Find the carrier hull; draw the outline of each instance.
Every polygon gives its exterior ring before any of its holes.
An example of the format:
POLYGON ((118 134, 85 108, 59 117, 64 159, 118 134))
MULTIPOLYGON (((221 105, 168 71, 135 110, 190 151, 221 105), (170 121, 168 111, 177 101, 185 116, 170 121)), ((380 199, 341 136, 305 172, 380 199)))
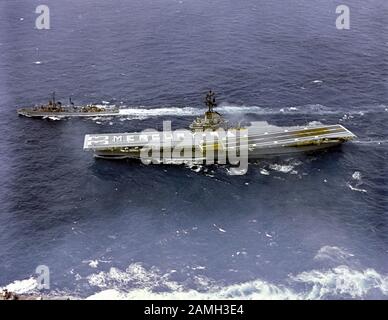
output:
POLYGON ((354 134, 341 125, 320 125, 301 127, 277 127, 261 122, 244 129, 229 130, 223 135, 216 131, 209 135, 202 133, 191 133, 192 136, 201 135, 200 139, 193 138, 194 143, 183 143, 179 131, 172 133, 161 132, 141 133, 107 134, 85 135, 84 150, 93 151, 96 158, 111 159, 142 158, 141 151, 145 148, 153 148, 157 142, 161 157, 165 154, 171 155, 171 162, 209 160, 211 156, 217 162, 221 154, 226 157, 230 154, 242 154, 244 147, 249 160, 253 160, 268 157, 302 153, 316 151, 337 146, 354 138, 354 134), (174 154, 174 150, 178 147, 182 150, 191 150, 191 152, 174 154), (172 139, 166 140, 166 136, 172 139))

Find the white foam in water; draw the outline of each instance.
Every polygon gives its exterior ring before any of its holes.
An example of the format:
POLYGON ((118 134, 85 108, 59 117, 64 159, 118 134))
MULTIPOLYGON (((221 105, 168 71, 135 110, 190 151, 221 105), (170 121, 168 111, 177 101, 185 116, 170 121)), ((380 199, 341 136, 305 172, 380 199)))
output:
MULTIPOLYGON (((312 114, 316 115, 341 113, 341 111, 337 109, 332 109, 319 104, 311 104, 299 106, 285 107, 263 107, 255 106, 237 105, 225 103, 221 103, 217 108, 217 111, 224 115, 243 114, 252 113, 264 115, 272 115, 281 113, 286 114, 312 114)), ((134 120, 144 120, 152 117, 167 116, 175 117, 188 116, 202 116, 204 111, 204 107, 169 107, 151 108, 142 106, 136 107, 131 107, 121 106, 118 115, 125 116, 120 118, 119 121, 134 120)), ((102 101, 102 104, 97 104, 96 106, 101 108, 106 107, 112 108, 116 106, 106 101, 102 101)), ((369 109, 360 111, 355 111, 356 114, 371 112, 376 109, 375 106, 369 109)), ((341 118, 340 121, 352 118, 352 116, 344 115, 348 118, 341 118)), ((309 124, 319 124, 321 123, 313 121, 309 124)), ((101 116, 101 118, 105 118, 105 116, 101 116)))
POLYGON ((224 113, 263 113, 264 109, 260 107, 256 106, 235 105, 231 105, 221 104, 217 109, 219 112, 224 113))
MULTIPOLYGON (((286 284, 271 283, 260 278, 248 281, 223 285, 201 274, 192 275, 196 288, 188 288, 185 281, 180 283, 174 281, 170 278, 176 274, 177 270, 171 270, 163 275, 157 267, 146 269, 139 263, 132 264, 124 271, 113 267, 107 272, 102 271, 89 275, 86 279, 90 285, 98 290, 86 299, 154 299, 158 300, 169 299, 192 299, 196 300, 211 299, 219 300, 224 299, 316 299, 339 298, 354 298, 358 299, 367 298, 370 293, 380 293, 388 297, 388 275, 381 274, 372 268, 356 269, 346 266, 346 260, 354 256, 345 249, 334 246, 322 246, 313 259, 335 261, 340 264, 332 268, 305 271, 295 275, 290 275, 282 282, 286 284), (304 289, 298 291, 296 287, 304 289)), ((16 281, 5 287, 10 291, 20 294, 31 293, 37 293, 37 281, 32 278, 26 280, 16 281)), ((205 267, 188 267, 189 269, 204 272, 205 267)), ((55 292, 52 296, 59 296, 55 292)), ((77 280, 83 280, 80 276, 77 280)))
MULTIPOLYGON (((124 107, 119 110, 120 115, 127 115, 136 118, 140 117, 142 119, 150 117, 165 116, 199 116, 203 115, 204 110, 203 108, 183 107, 173 107, 151 108, 142 107, 136 108, 126 108, 124 107)), ((274 114, 279 113, 279 109, 268 108, 264 108, 257 106, 234 105, 226 104, 221 104, 217 107, 217 111, 223 114, 242 114, 246 113, 267 114, 274 114)), ((286 109, 287 111, 294 112, 300 109, 296 107, 291 107, 286 109)), ((309 105, 306 109, 310 109, 309 105)))
POLYGON ((381 275, 373 269, 360 270, 354 270, 345 265, 342 265, 332 269, 321 271, 315 270, 307 272, 303 272, 295 277, 290 277, 295 281, 296 281, 312 285, 311 291, 307 293, 305 297, 307 299, 321 299, 330 296, 348 296, 352 298, 360 298, 366 295, 371 290, 376 289, 380 291, 386 296, 388 293, 388 277, 381 275))
POLYGON ((284 113, 288 111, 294 112, 300 110, 296 107, 289 107, 287 108, 281 108, 279 111, 283 113, 284 113))
POLYGON ((353 191, 361 192, 363 193, 367 193, 367 190, 355 187, 354 187, 349 183, 347 183, 348 187, 353 191))
POLYGON ((246 169, 240 169, 236 167, 234 167, 230 169, 226 168, 225 168, 227 176, 228 175, 244 175, 246 173, 246 169))
POLYGON ((313 126, 322 125, 322 122, 318 121, 312 121, 308 123, 308 125, 313 126))
POLYGON ((89 284, 95 286, 102 288, 107 288, 113 286, 124 286, 129 284, 134 286, 149 287, 153 288, 162 285, 172 290, 177 289, 175 288, 180 287, 174 282, 167 280, 170 275, 170 273, 160 276, 160 271, 156 268, 151 268, 150 270, 146 270, 142 265, 138 263, 134 263, 129 266, 124 272, 119 269, 114 267, 110 268, 109 272, 100 272, 96 274, 93 274, 88 277, 89 284))
POLYGON ((87 263, 91 268, 97 268, 99 264, 99 261, 97 260, 86 260, 84 261, 83 262, 83 263, 87 263))
POLYGON ((337 262, 343 263, 348 259, 352 257, 354 257, 354 255, 346 251, 345 249, 334 246, 323 246, 318 252, 314 258, 314 260, 329 260, 337 262))
POLYGON ((289 173, 293 171, 294 167, 293 165, 284 165, 276 164, 272 164, 268 167, 272 170, 284 173, 289 173))
POLYGON ((355 171, 352 175, 352 179, 356 181, 356 185, 354 186, 350 184, 350 182, 347 183, 347 186, 353 191, 361 192, 363 193, 367 193, 367 190, 358 187, 363 184, 361 174, 359 171, 355 171))
MULTIPOLYGON (((221 287, 214 284, 213 281, 204 277, 197 278, 197 282, 202 289, 188 289, 181 285, 168 279, 170 274, 161 276, 152 271, 148 272, 140 266, 142 277, 149 284, 127 290, 120 289, 123 284, 128 284, 133 278, 137 279, 137 275, 132 275, 131 273, 123 274, 119 271, 111 269, 108 273, 101 273, 98 275, 99 279, 103 284, 102 288, 106 288, 105 283, 116 283, 117 287, 106 289, 87 298, 90 299, 152 299, 193 299, 197 300, 210 299, 245 299, 249 298, 254 299, 286 299, 292 297, 296 299, 297 295, 293 294, 291 290, 281 288, 263 281, 259 280, 244 283, 221 287), (154 290, 161 286, 169 289, 168 291, 154 290)), ((92 277, 90 284, 95 285, 95 278, 92 277)), ((138 264, 136 268, 140 268, 138 264)))
POLYGON ((4 287, 6 289, 11 292, 18 294, 23 294, 32 292, 36 290, 38 286, 38 282, 33 278, 28 278, 30 279, 21 280, 17 280, 10 284, 4 287))
POLYGON ((212 225, 220 231, 220 232, 225 233, 226 233, 226 231, 215 224, 212 225))
POLYGON ((198 173, 199 172, 203 169, 203 166, 199 164, 197 164, 193 162, 187 162, 186 165, 189 169, 193 171, 198 173))
MULTIPOLYGON (((283 163, 279 164, 275 163, 269 164, 268 168, 274 171, 291 174, 293 175, 298 174, 298 170, 297 172, 294 168, 303 164, 303 162, 299 161, 300 160, 290 158, 283 163)), ((262 168, 259 172, 264 175, 269 175, 269 171, 262 168)))
POLYGON ((259 280, 240 284, 217 288, 212 288, 205 292, 195 290, 191 289, 183 291, 180 290, 172 292, 154 292, 146 288, 142 289, 135 289, 124 293, 114 289, 106 290, 95 294, 87 298, 89 300, 110 299, 114 300, 119 299, 139 299, 148 300, 152 299, 159 300, 177 300, 181 299, 204 300, 212 299, 216 300, 233 299, 283 299, 298 299, 299 297, 290 290, 275 286, 259 280))
MULTIPOLYGON (((242 114, 253 113, 261 115, 290 114, 312 114, 316 115, 329 114, 335 114, 342 113, 341 110, 331 108, 318 104, 310 104, 298 106, 286 107, 263 107, 255 106, 237 105, 225 103, 221 103, 217 108, 217 111, 225 115, 242 114)), ((134 120, 143 120, 151 117, 168 116, 178 117, 185 116, 202 116, 204 112, 204 107, 169 107, 151 108, 143 106, 135 107, 128 107, 121 105, 118 115, 125 116, 120 118, 119 121, 134 120)), ((381 105, 377 106, 370 106, 369 109, 355 111, 351 114, 364 114, 370 112, 381 111, 381 105)), ((102 103, 95 106, 102 108, 114 108, 115 105, 103 100, 102 103)), ((345 114, 340 120, 341 121, 353 118, 353 116, 345 114)), ((313 121, 309 124, 320 124, 322 123, 313 121)), ((41 64, 42 62, 36 60, 35 64, 41 64)), ((105 118, 105 116, 101 116, 101 118, 105 118)))
POLYGON ((195 266, 197 267, 193 267, 190 269, 195 270, 204 270, 207 268, 203 266, 195 266))
POLYGON ((137 116, 147 117, 164 116, 170 115, 171 116, 179 116, 199 115, 203 113, 203 110, 187 107, 183 108, 171 107, 165 107, 161 108, 151 108, 153 109, 145 108, 126 108, 120 109, 119 113, 122 115, 137 116))
POLYGON ((361 179, 361 173, 359 171, 355 171, 352 176, 353 179, 356 180, 360 181, 361 179))
POLYGON ((48 119, 55 121, 61 120, 61 118, 60 117, 50 116, 52 117, 48 117, 48 119))
POLYGON ((264 169, 260 169, 260 174, 265 175, 269 175, 271 174, 267 171, 269 170, 264 169))
MULTIPOLYGON (((191 116, 195 115, 199 116, 203 114, 204 110, 203 108, 183 107, 173 107, 151 108, 141 107, 139 108, 121 108, 119 112, 122 115, 126 115, 134 117, 145 117, 168 116, 191 116)), ((247 106, 229 105, 225 105, 221 104, 217 109, 220 113, 227 114, 242 113, 255 112, 255 113, 264 111, 261 107, 254 106, 247 106)))
MULTIPOLYGON (((340 265, 334 268, 322 270, 313 270, 300 273, 294 276, 290 275, 286 280, 287 286, 272 283, 260 279, 222 286, 218 285, 215 281, 202 276, 196 282, 201 288, 188 288, 169 279, 172 272, 162 275, 158 274, 157 269, 146 270, 139 264, 131 265, 125 272, 113 268, 108 272, 100 272, 89 277, 89 285, 105 289, 88 297, 88 299, 154 299, 158 300, 167 299, 193 299, 197 300, 208 299, 321 299, 333 297, 363 298, 372 290, 380 291, 384 295, 388 295, 388 276, 381 275, 373 269, 356 270, 344 265, 340 265), (300 284, 304 284, 306 289, 299 292, 292 288, 292 284, 300 284)), ((323 247, 317 255, 321 255, 328 251, 339 252, 345 252, 335 247, 323 247)))

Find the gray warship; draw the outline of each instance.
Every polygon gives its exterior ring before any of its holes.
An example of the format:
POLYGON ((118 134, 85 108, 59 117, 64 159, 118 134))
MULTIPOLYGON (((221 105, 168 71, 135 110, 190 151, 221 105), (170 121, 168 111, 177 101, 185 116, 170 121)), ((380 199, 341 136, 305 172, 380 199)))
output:
POLYGON ((84 150, 93 151, 95 157, 109 159, 144 158, 144 150, 157 149, 160 154, 168 152, 170 156, 170 162, 195 161, 204 161, 210 156, 214 157, 216 162, 220 155, 224 155, 229 153, 240 154, 243 147, 247 149, 248 160, 308 152, 337 146, 356 137, 353 133, 340 124, 328 125, 314 123, 303 126, 278 127, 263 121, 253 122, 248 127, 228 127, 227 123, 219 113, 213 110, 217 105, 214 92, 208 91, 205 101, 207 109, 203 117, 196 118, 189 127, 190 130, 162 131, 147 130, 142 132, 109 134, 87 134, 84 139, 84 150), (180 151, 174 153, 174 149, 180 151))
POLYGON ((104 116, 108 116, 119 115, 119 108, 115 107, 109 107, 91 104, 84 106, 75 106, 70 97, 69 100, 69 105, 62 105, 61 101, 56 101, 54 92, 51 99, 49 100, 47 104, 27 108, 23 108, 17 109, 18 115, 34 118, 52 118, 52 119, 68 117, 87 117, 104 116))

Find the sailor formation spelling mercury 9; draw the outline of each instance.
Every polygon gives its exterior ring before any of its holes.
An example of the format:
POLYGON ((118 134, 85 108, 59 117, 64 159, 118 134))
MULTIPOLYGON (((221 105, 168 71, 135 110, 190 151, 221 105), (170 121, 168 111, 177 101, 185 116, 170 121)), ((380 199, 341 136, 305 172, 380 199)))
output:
POLYGON ((226 122, 219 113, 213 110, 217 105, 214 92, 208 91, 205 101, 207 109, 203 117, 195 119, 187 129, 171 131, 171 126, 162 132, 148 130, 141 132, 105 134, 86 134, 84 141, 84 150, 93 151, 96 158, 115 159, 133 158, 150 161, 154 163, 165 162, 166 158, 160 159, 160 155, 168 155, 168 163, 182 163, 182 161, 202 161, 210 160, 210 162, 224 160, 228 155, 232 154, 241 156, 246 148, 248 160, 258 159, 270 156, 278 156, 320 150, 339 145, 354 138, 354 134, 341 125, 310 124, 303 126, 278 127, 263 121, 251 123, 248 127, 229 128, 226 122), (156 157, 148 157, 150 148, 156 153, 156 157))

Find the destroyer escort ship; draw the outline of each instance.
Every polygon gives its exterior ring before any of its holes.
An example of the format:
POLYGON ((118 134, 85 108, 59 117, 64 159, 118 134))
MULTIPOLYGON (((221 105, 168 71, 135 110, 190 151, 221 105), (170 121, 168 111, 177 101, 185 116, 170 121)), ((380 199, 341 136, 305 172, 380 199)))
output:
POLYGON ((302 126, 278 127, 264 122, 252 122, 250 126, 242 128, 227 128, 226 122, 218 112, 214 111, 216 104, 214 92, 209 91, 205 101, 207 108, 205 115, 194 120, 189 127, 191 135, 200 138, 191 140, 196 142, 185 144, 184 139, 187 135, 187 130, 170 132, 162 131, 108 134, 86 134, 84 141, 84 150, 93 151, 96 158, 110 159, 141 158, 143 148, 148 148, 153 146, 160 147, 160 152, 171 151, 178 146, 181 151, 177 156, 175 152, 175 158, 171 157, 171 161, 197 160, 201 161, 206 160, 208 154, 214 155, 231 152, 240 153, 242 140, 248 151, 248 159, 252 160, 272 156, 278 156, 320 150, 336 146, 353 139, 355 135, 343 126, 338 124, 333 125, 313 124, 302 126), (192 149, 192 153, 183 152, 185 148, 192 149), (218 134, 225 129, 226 135, 218 134))
POLYGON ((119 115, 119 108, 115 107, 111 107, 99 106, 92 104, 84 106, 75 106, 73 102, 69 98, 69 105, 65 106, 59 101, 55 101, 55 93, 53 93, 52 98, 47 104, 28 108, 21 108, 17 110, 18 115, 34 118, 53 118, 76 117, 87 117, 104 116, 108 116, 119 115))

